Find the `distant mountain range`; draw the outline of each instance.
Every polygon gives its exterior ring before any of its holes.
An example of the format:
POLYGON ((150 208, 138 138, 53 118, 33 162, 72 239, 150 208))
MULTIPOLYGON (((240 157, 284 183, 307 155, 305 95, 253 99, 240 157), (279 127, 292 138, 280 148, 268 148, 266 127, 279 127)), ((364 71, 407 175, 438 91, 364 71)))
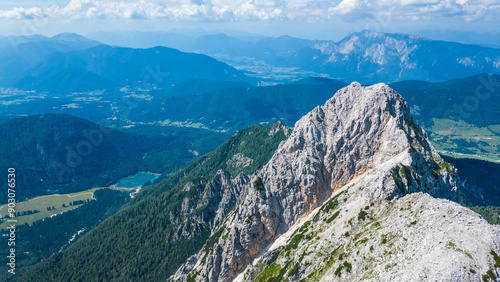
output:
MULTIPOLYGON (((157 46, 169 46, 173 48, 181 49, 185 46, 189 46, 199 37, 217 34, 225 34, 231 37, 251 42, 255 42, 264 38, 269 37, 258 33, 248 33, 237 30, 225 29, 214 30, 194 29, 172 29, 168 31, 155 31, 151 32, 130 30, 101 31, 86 35, 87 37, 107 44, 135 48, 149 48, 157 46)), ((500 47, 500 32, 452 31, 454 30, 438 30, 420 29, 422 30, 409 31, 409 35, 418 36, 433 40, 442 41, 447 41, 467 44, 487 46, 496 48, 500 47)), ((336 36, 338 41, 338 31, 332 30, 329 34, 317 35, 316 38, 324 38, 320 41, 332 41, 336 36)), ((314 33, 309 33, 309 39, 314 38, 314 33)))
POLYGON ((496 48, 500 48, 500 32, 464 31, 440 30, 433 30, 426 29, 422 30, 419 30, 412 32, 416 35, 420 35, 430 39, 457 42, 466 44, 470 44, 488 46, 496 48))
POLYGON ((392 82, 404 80, 421 80, 434 82, 464 77, 482 73, 493 73, 500 74, 500 49, 481 46, 425 39, 421 37, 398 34, 387 34, 368 31, 362 31, 348 36, 338 42, 322 40, 305 40, 287 36, 275 37, 240 36, 229 36, 225 34, 216 34, 193 37, 173 33, 103 32, 91 35, 93 38, 109 44, 137 47, 148 47, 161 45, 179 49, 179 50, 206 54, 250 72, 254 70, 265 71, 265 68, 295 68, 304 73, 298 76, 309 75, 313 73, 348 82, 359 81, 363 83, 392 82))
POLYGON ((255 80, 244 75, 231 66, 204 55, 189 53, 184 53, 177 50, 164 47, 158 47, 147 49, 138 49, 115 47, 108 46, 75 34, 61 34, 51 38, 39 36, 23 37, 7 37, 1 39, 0 48, 0 59, 3 63, 0 67, 0 87, 12 87, 27 90, 47 91, 53 93, 63 93, 114 88, 128 86, 135 88, 143 88, 165 87, 194 78, 227 81, 239 81, 254 82, 255 80))
POLYGON ((35 50, 34 46, 38 47, 45 50, 37 50, 41 52, 44 51, 50 52, 57 51, 61 52, 75 50, 81 50, 86 49, 100 45, 102 45, 102 43, 74 33, 62 33, 50 38, 42 35, 22 36, 16 36, 12 35, 8 36, 0 36, 0 47, 4 48, 8 47, 9 48, 2 51, 10 50, 16 52, 21 52, 29 50, 35 50))
POLYGON ((481 46, 430 40, 424 38, 399 34, 388 34, 364 31, 352 34, 338 42, 321 40, 306 40, 288 36, 274 37, 264 37, 245 35, 212 34, 195 37, 173 33, 103 32, 91 36, 107 44, 75 34, 66 33, 49 38, 38 35, 27 37, 9 36, 0 38, 0 87, 13 87, 28 90, 47 91, 56 93, 118 88, 129 86, 136 88, 163 88, 192 79, 202 79, 224 81, 240 81, 250 83, 288 82, 311 76, 322 76, 347 82, 358 81, 365 84, 383 82, 389 83, 406 80, 420 80, 434 82, 459 78, 484 73, 500 74, 500 49, 481 46), (130 46, 136 48, 114 47, 109 45, 130 46))
POLYGON ((25 36, 10 36, 4 37, 0 36, 0 67, 0 87, 8 85, 13 87, 19 78, 25 75, 26 71, 34 67, 47 60, 49 56, 57 52, 64 53, 77 50, 83 50, 103 44, 76 34, 65 33, 49 38, 41 35, 25 36))

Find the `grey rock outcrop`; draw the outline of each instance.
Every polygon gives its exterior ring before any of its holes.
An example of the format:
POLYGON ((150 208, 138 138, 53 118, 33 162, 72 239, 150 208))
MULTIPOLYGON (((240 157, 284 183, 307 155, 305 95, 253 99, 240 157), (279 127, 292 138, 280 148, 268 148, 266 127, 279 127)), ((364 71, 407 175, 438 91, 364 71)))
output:
MULTIPOLYGON (((294 281, 312 275, 313 280, 347 278, 356 270, 358 274, 353 278, 360 278, 370 270, 375 277, 393 278, 405 271, 394 267, 387 269, 384 265, 373 262, 368 264, 348 262, 343 257, 357 258, 356 250, 340 251, 353 245, 369 222, 380 221, 382 226, 391 225, 386 229, 377 229, 367 241, 398 232, 405 233, 406 220, 400 218, 393 208, 415 200, 419 208, 410 215, 418 219, 420 209, 435 208, 436 214, 447 213, 439 208, 452 210, 454 215, 450 220, 455 224, 460 220, 470 221, 476 229, 467 233, 473 239, 482 229, 489 236, 481 246, 475 248, 483 252, 499 250, 499 230, 478 219, 476 214, 446 200, 436 198, 456 199, 458 190, 462 188, 455 168, 441 159, 430 143, 425 133, 412 119, 408 105, 401 96, 384 84, 367 87, 354 83, 337 92, 324 106, 317 107, 297 122, 289 138, 280 145, 269 162, 248 181, 242 181, 237 191, 236 208, 230 211, 219 226, 215 227, 205 248, 183 265, 171 279, 177 281, 186 280, 188 276, 200 281, 215 281, 248 280, 265 277, 267 267, 274 264, 280 275, 294 281), (334 257, 336 261, 329 264, 329 259, 334 257), (464 220, 459 214, 467 215, 464 220), (301 262, 307 258, 307 265, 301 262)), ((417 236, 435 236, 446 240, 447 232, 436 233, 424 222, 421 231, 410 236, 406 240, 418 240, 417 236)), ((438 267, 438 272, 426 271, 427 278, 435 278, 458 265, 438 267)), ((490 261, 485 257, 477 268, 477 274, 487 268, 490 261)), ((424 250, 400 243, 401 248, 413 249, 416 254, 424 250)), ((367 257, 372 250, 364 248, 358 258, 367 257)), ((379 248, 376 253, 395 250, 379 248)), ((434 268, 424 263, 422 268, 434 268)), ((409 278, 414 272, 408 272, 409 278)))

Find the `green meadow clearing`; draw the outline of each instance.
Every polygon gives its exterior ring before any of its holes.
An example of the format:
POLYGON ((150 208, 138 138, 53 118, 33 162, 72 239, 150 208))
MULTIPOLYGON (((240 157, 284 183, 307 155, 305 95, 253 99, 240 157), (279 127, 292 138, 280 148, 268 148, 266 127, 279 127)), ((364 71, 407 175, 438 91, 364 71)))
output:
POLYGON ((442 154, 457 158, 472 158, 495 162, 500 162, 500 125, 492 125, 485 127, 478 127, 463 121, 455 121, 444 119, 437 119, 433 118, 433 127, 425 129, 430 133, 429 136, 435 148, 442 154))
MULTIPOLYGON (((26 223, 30 224, 36 221, 77 208, 87 201, 93 200, 93 193, 97 190, 103 188, 95 188, 77 193, 65 194, 60 194, 41 196, 22 202, 18 202, 15 207, 16 215, 15 220, 17 220, 16 224, 21 225, 26 223), (23 212, 33 211, 38 210, 41 212, 23 215, 23 212), (75 201, 83 201, 81 203, 74 205, 69 204, 75 201), (17 211, 22 215, 17 216, 17 211)), ((8 211, 8 205, 6 204, 0 206, 0 215, 3 221, 0 225, 0 230, 7 228, 10 224, 5 219, 10 219, 8 211)))
MULTIPOLYGON (((26 223, 31 224, 36 221, 71 210, 76 209, 88 201, 94 200, 93 193, 97 190, 107 188, 105 187, 100 187, 80 192, 65 194, 58 194, 42 196, 16 203, 15 207, 16 217, 13 219, 17 220, 16 225, 22 225, 26 223), (74 201, 78 202, 75 204, 71 205, 74 201)), ((157 174, 145 172, 141 172, 134 175, 119 180, 117 184, 107 187, 115 190, 128 191, 132 192, 135 191, 145 183, 149 181, 153 181, 160 176, 157 174)), ((0 230, 6 229, 10 223, 6 221, 9 217, 9 209, 7 204, 0 206, 0 217, 2 221, 0 224, 0 230)))

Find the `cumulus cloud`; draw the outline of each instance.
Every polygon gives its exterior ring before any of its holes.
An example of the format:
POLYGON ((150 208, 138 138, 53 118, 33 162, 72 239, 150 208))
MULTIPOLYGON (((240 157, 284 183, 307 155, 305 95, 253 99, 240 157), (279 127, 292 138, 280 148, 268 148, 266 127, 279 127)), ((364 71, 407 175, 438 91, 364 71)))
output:
POLYGON ((339 15, 360 14, 368 14, 376 17, 381 14, 390 16, 396 19, 404 19, 415 20, 426 19, 447 18, 451 17, 463 19, 468 21, 479 20, 498 19, 500 15, 500 2, 492 0, 426 0, 381 0, 377 1, 359 0, 342 0, 337 5, 333 5, 329 10, 331 16, 339 15))
POLYGON ((439 0, 402 0, 401 3, 401 5, 434 5, 439 3, 441 1, 439 0))
POLYGON ((367 5, 366 0, 363 4, 363 2, 359 0, 342 0, 338 5, 331 8, 330 10, 332 13, 339 14, 348 14, 354 11, 358 10, 362 7, 367 5))
POLYGON ((210 21, 247 21, 256 20, 271 21, 291 19, 324 19, 339 18, 347 20, 358 20, 361 14, 364 17, 376 17, 380 15, 390 15, 396 18, 404 18, 410 20, 415 20, 441 17, 458 17, 470 21, 478 19, 500 19, 500 2, 493 0, 380 0, 376 1, 360 0, 311 1, 305 0, 153 0, 71 0, 66 6, 55 5, 47 7, 17 8, 10 10, 0 10, 0 18, 9 19, 31 19, 43 17, 62 19, 165 19, 175 21, 189 20, 210 21))
POLYGON ((0 10, 0 20, 1 18, 10 19, 29 19, 42 18, 47 17, 47 14, 39 7, 35 7, 31 8, 15 8, 11 10, 0 10))
POLYGON ((144 0, 126 1, 104 0, 73 0, 64 7, 52 6, 47 8, 46 13, 53 17, 71 19, 96 18, 129 19, 156 19, 187 20, 210 20, 214 21, 227 20, 277 20, 286 18, 284 11, 287 5, 286 1, 278 0, 248 0, 244 1, 240 0, 233 1, 225 0, 182 0, 178 1, 168 0, 158 0, 148 1, 144 0))

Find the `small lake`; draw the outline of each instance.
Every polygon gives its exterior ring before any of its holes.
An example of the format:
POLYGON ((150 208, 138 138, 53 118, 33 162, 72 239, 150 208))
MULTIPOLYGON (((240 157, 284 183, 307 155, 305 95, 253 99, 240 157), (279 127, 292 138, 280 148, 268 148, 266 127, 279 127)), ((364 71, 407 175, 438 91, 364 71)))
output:
POLYGON ((154 182, 160 175, 148 172, 140 172, 136 174, 135 175, 120 179, 116 184, 116 187, 127 188, 133 188, 142 187, 145 183, 149 181, 154 182))

